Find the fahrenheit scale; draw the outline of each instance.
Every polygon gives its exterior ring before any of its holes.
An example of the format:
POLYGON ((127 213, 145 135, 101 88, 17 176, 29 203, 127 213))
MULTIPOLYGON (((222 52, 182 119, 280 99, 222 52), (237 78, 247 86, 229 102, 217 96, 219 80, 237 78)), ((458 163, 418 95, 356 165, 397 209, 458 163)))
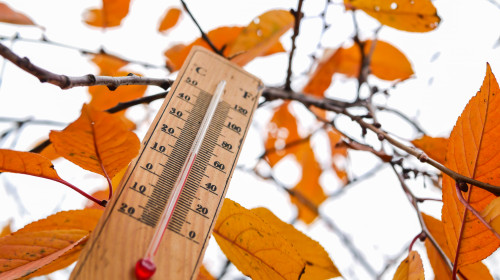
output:
POLYGON ((196 279, 216 218, 221 207, 257 102, 263 87, 261 81, 225 59, 200 47, 193 47, 159 112, 145 137, 139 155, 130 166, 121 182, 118 192, 113 197, 84 249, 70 279, 136 279, 136 273, 151 273, 151 264, 155 264, 156 271, 151 279, 196 279))

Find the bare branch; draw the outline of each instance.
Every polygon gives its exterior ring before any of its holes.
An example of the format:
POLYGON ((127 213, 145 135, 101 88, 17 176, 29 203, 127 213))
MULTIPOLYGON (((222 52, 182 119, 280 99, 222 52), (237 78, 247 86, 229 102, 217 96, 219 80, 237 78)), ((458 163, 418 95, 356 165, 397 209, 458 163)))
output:
POLYGON ((15 36, 0 36, 0 41, 11 40, 12 42, 19 41, 31 43, 35 43, 46 44, 67 49, 74 50, 82 54, 89 55, 95 55, 104 54, 111 55, 129 63, 140 65, 146 68, 156 68, 168 70, 165 65, 156 65, 141 61, 134 60, 126 58, 113 54, 112 54, 101 47, 98 51, 96 51, 66 44, 54 41, 49 39, 44 35, 39 39, 34 39, 21 37, 19 34, 15 34, 15 36))
POLYGON ((62 89, 67 89, 80 86, 87 86, 106 85, 110 90, 114 90, 121 85, 155 85, 167 90, 173 82, 169 79, 149 78, 142 77, 131 74, 123 77, 97 76, 91 74, 78 77, 71 77, 64 75, 56 74, 35 65, 26 57, 22 58, 0 43, 0 55, 7 59, 20 68, 38 78, 43 83, 47 82, 60 87, 62 89))
POLYGON ((271 100, 278 99, 286 99, 299 101, 306 106, 313 106, 347 116, 364 128, 374 132, 381 140, 385 140, 394 146, 402 150, 418 159, 422 162, 427 163, 446 174, 455 180, 462 181, 473 185, 488 191, 496 195, 500 195, 500 187, 478 181, 460 174, 446 167, 435 160, 427 156, 423 152, 408 146, 397 140, 376 125, 365 122, 362 117, 353 115, 347 111, 347 108, 355 104, 326 98, 320 98, 310 95, 295 92, 283 93, 284 89, 274 88, 266 88, 264 91, 263 96, 271 100))
POLYGON ((183 7, 195 24, 199 30, 203 39, 210 47, 213 51, 222 56, 223 56, 223 51, 218 49, 212 42, 207 35, 203 30, 188 8, 186 4, 183 0, 180 0, 183 6, 183 7))
POLYGON ((293 34, 291 38, 292 42, 292 45, 291 50, 289 56, 288 66, 286 79, 285 86, 284 86, 286 90, 291 90, 292 67, 292 62, 294 54, 296 47, 296 38, 298 37, 300 29, 300 24, 303 17, 302 8, 303 0, 299 0, 298 2, 298 6, 296 11, 291 11, 294 16, 295 20, 294 26, 294 30, 293 34))

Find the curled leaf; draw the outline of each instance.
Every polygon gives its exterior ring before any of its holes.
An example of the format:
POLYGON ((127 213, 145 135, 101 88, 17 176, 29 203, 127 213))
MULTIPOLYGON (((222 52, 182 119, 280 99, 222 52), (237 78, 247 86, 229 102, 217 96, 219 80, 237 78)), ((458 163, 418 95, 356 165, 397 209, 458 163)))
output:
POLYGON ((380 23, 400 30, 414 32, 426 32, 434 30, 440 22, 440 19, 434 6, 431 0, 417 0, 413 1, 403 0, 343 0, 347 9, 358 9, 362 10, 379 21, 380 23))
POLYGON ((221 249, 232 263, 243 273, 254 279, 299 279, 306 264, 297 251, 289 242, 274 230, 270 225, 257 215, 251 211, 244 208, 235 202, 225 198, 225 201, 214 228, 214 236, 221 249))
POLYGON ((57 152, 65 158, 85 169, 112 178, 132 160, 137 154, 140 147, 140 143, 135 133, 129 131, 125 125, 118 117, 104 112, 98 111, 87 105, 83 105, 81 116, 62 131, 52 131, 49 136, 57 152))

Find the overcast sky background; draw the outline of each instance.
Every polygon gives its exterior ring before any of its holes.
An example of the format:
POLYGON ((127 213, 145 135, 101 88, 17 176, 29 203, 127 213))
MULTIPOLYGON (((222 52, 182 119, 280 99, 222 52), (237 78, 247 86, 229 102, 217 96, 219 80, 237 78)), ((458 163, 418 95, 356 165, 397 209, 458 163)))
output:
MULTIPOLYGON (((435 5, 442 20, 437 30, 427 33, 407 33, 384 26, 378 36, 400 49, 412 63, 416 76, 390 90, 390 98, 377 98, 377 102, 396 108, 417 119, 431 136, 447 136, 467 102, 479 89, 485 74, 486 62, 490 63, 494 74, 500 73, 500 49, 496 48, 500 33, 500 9, 487 0, 469 1, 462 0, 450 1, 436 0, 435 5)), ((126 58, 158 65, 164 65, 163 51, 172 45, 181 42, 188 43, 199 36, 197 29, 185 14, 178 26, 165 35, 158 34, 156 30, 160 18, 170 6, 181 7, 178 1, 135 0, 121 27, 103 32, 82 23, 82 14, 87 8, 100 7, 100 1, 24 0, 7 0, 9 6, 28 15, 46 30, 44 34, 52 41, 97 51, 102 45, 108 51, 126 58)), ((320 211, 328 214, 342 230, 347 233, 377 271, 381 271, 386 260, 398 254, 420 230, 416 216, 390 169, 386 168, 375 177, 352 187, 341 196, 324 203, 320 211)), ((81 105, 90 99, 85 87, 63 91, 53 85, 41 84, 36 79, 7 62, 4 67, 0 92, 0 117, 33 118, 68 123, 79 117, 81 105)), ((13 218, 15 230, 58 211, 83 207, 85 201, 73 191, 59 184, 15 174, 3 174, 0 178, 0 225, 13 218)), ((187 0, 187 4, 205 31, 221 26, 246 25, 257 15, 274 8, 290 9, 296 6, 295 1, 217 1, 187 0)), ((295 207, 290 205, 288 195, 275 186, 256 179, 246 173, 236 170, 227 196, 248 208, 265 206, 285 221, 291 221, 296 216, 295 207)), ((53 72, 77 76, 98 71, 88 58, 74 50, 39 43, 2 41, 20 55, 29 57, 32 62, 53 72)), ((293 67, 296 77, 293 87, 299 91, 308 79, 304 74, 309 68, 311 61, 308 55, 314 52, 319 38, 322 22, 318 16, 323 10, 325 1, 304 1, 305 18, 302 25, 293 67)), ((322 244, 347 279, 369 279, 367 272, 356 262, 336 235, 327 230, 321 220, 308 227, 299 222, 296 226, 322 244)), ((331 48, 350 45, 353 30, 352 15, 334 0, 327 10, 326 21, 333 26, 323 35, 322 45, 331 48)), ((288 56, 283 53, 251 62, 246 69, 260 78, 268 85, 282 85, 285 79, 288 56)), ((270 106, 256 112, 254 125, 250 131, 239 162, 243 166, 252 166, 262 151, 263 130, 271 116, 270 106)), ((50 129, 61 129, 65 126, 41 126, 29 125, 18 134, 0 141, 0 148, 28 150, 38 141, 45 139, 50 129)), ((105 183, 101 177, 82 170, 78 167, 57 161, 56 168, 62 177, 89 192, 104 187, 105 183)), ((380 114, 379 118, 385 129, 405 139, 412 139, 417 136, 410 126, 393 115, 380 114)), ((276 167, 276 175, 283 183, 292 187, 300 178, 300 167, 292 160, 285 160, 276 167)), ((356 82, 337 75, 327 94, 350 101, 355 92, 356 82)), ((361 174, 378 163, 376 159, 363 153, 352 152, 350 156, 351 177, 361 174)), ((38 39, 43 32, 38 28, 0 24, 0 36, 12 36, 18 32, 22 38, 38 39)), ((224 258, 213 243, 209 248, 204 262, 213 273, 219 273, 224 258)), ((362 39, 369 39, 379 24, 362 12, 357 12, 362 39)), ((162 102, 157 100, 148 107, 140 106, 129 111, 130 118, 141 119, 147 113, 151 120, 162 102)), ((295 112, 303 121, 301 134, 306 135, 313 130, 312 119, 301 106, 294 106, 295 112)), ((424 188, 420 179, 409 184, 418 195, 440 198, 440 194, 431 187, 424 188)), ((320 178, 327 194, 339 189, 335 176, 327 172, 320 178)), ((163 69, 147 69, 131 64, 129 68, 151 77, 164 77, 169 74, 163 69)), ((439 218, 442 204, 438 202, 427 202, 422 205, 423 211, 439 218)), ((325 145, 324 134, 313 137, 313 146, 318 149, 325 145)), ((342 120, 343 126, 357 136, 358 128, 342 120)), ((290 32, 281 39, 286 49, 290 49, 290 32)), ((0 122, 0 133, 12 127, 12 123, 0 122)), ((319 150, 318 157, 325 168, 328 163, 328 159, 319 150)), ((384 275, 384 279, 392 279, 397 263, 384 275)), ((417 243, 414 248, 425 256, 423 243, 417 243)), ((426 276, 430 279, 431 269, 425 259, 426 276)), ((158 93, 162 89, 149 87, 148 94, 158 93)), ((55 279, 66 279, 67 274, 57 273, 55 279)), ((142 140, 146 126, 136 132, 142 140)), ((500 279, 498 268, 495 276, 500 279)))

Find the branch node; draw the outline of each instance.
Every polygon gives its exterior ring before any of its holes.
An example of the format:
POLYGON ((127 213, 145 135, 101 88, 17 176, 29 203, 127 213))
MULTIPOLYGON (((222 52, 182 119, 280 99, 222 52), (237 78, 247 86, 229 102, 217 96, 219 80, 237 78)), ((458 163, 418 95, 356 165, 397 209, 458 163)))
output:
POLYGON ((118 87, 119 86, 113 85, 108 85, 107 88, 111 91, 115 91, 118 87))
POLYGON ((86 75, 86 76, 92 85, 94 85, 96 83, 96 79, 95 75, 91 74, 90 74, 86 75))
POLYGON ((463 192, 468 192, 469 188, 468 184, 464 182, 460 181, 457 181, 456 183, 459 189, 463 192))
POLYGON ((380 129, 382 126, 380 123, 376 122, 372 124, 374 125, 373 126, 380 129))
POLYGON ((429 158, 428 157, 425 152, 423 152, 419 154, 417 158, 418 158, 419 161, 423 163, 427 162, 429 158))
POLYGON ((377 134, 378 139, 381 141, 382 141, 386 138, 385 137, 383 134, 379 133, 380 134, 377 134))

